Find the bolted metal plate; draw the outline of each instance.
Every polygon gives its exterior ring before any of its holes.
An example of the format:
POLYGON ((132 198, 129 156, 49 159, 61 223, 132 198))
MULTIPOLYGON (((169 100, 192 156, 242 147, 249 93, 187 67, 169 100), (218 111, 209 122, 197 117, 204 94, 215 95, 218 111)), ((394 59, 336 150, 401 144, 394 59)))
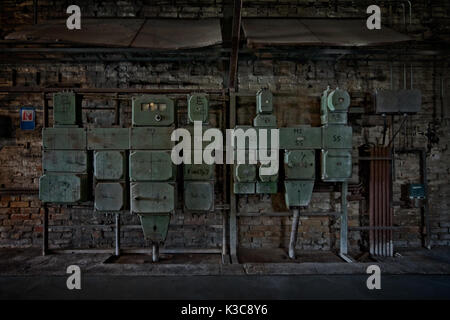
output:
POLYGON ((254 118, 253 123, 253 125, 256 127, 276 127, 277 125, 277 120, 275 116, 270 114, 259 114, 254 118))
POLYGON ((273 112, 273 97, 272 92, 266 89, 262 89, 257 92, 256 96, 257 112, 258 114, 263 113, 269 113, 273 112))
POLYGON ((87 144, 88 150, 126 150, 130 148, 129 143, 129 128, 93 128, 87 130, 87 144))
POLYGON ((203 94, 194 94, 188 97, 188 117, 190 122, 192 123, 195 121, 200 121, 207 124, 209 116, 208 111, 209 113, 209 105, 207 96, 203 94))
POLYGON ((126 187, 124 183, 114 182, 103 182, 97 184, 95 188, 95 197, 94 206, 97 211, 120 211, 125 209, 126 201, 126 187))
POLYGON ((235 175, 236 181, 241 182, 252 182, 256 181, 256 165, 248 164, 238 164, 236 165, 235 166, 235 175))
POLYGON ((214 184, 211 182, 184 182, 184 202, 185 208, 191 211, 209 211, 213 210, 214 204, 214 184))
POLYGON ((134 97, 132 100, 132 126, 171 126, 174 122, 174 103, 172 99, 162 95, 144 95, 142 96, 134 97))
POLYGON ((170 149, 174 146, 174 142, 171 141, 171 135, 175 127, 139 127, 137 128, 130 128, 130 146, 132 150, 159 150, 170 149))
POLYGON ((291 208, 294 207, 299 207, 308 206, 310 202, 313 190, 314 185, 314 181, 284 181, 285 191, 285 200, 287 207, 291 208))
POLYGON ((185 181, 186 180, 209 180, 214 179, 214 173, 215 167, 214 165, 200 164, 185 164, 183 168, 183 173, 185 181))
POLYGON ((278 190, 277 186, 277 182, 256 182, 256 193, 259 194, 276 194, 278 190))
POLYGON ((125 151, 94 151, 94 175, 97 180, 120 180, 125 179, 126 165, 126 158, 125 151))
POLYGON ((81 119, 81 106, 78 102, 76 98, 76 94, 72 92, 60 92, 53 95, 53 114, 54 126, 59 126, 70 125, 74 126, 79 124, 81 119))
POLYGON ((323 146, 322 144, 323 149, 348 149, 352 148, 352 127, 348 126, 336 125, 330 125, 322 127, 323 132, 322 137, 323 135, 323 146))
POLYGON ((145 239, 153 243, 159 243, 164 242, 167 236, 171 216, 168 214, 141 214, 139 215, 145 239))
POLYGON ((233 190, 234 194, 255 194, 255 183, 247 183, 249 182, 243 183, 239 182, 235 182, 233 185, 233 190))
POLYGON ((315 180, 315 150, 293 150, 291 151, 286 151, 284 155, 284 163, 285 179, 291 180, 308 179, 315 180))
POLYGON ((86 151, 74 150, 44 150, 42 158, 42 164, 44 172, 56 172, 79 173, 87 173, 88 165, 88 159, 86 151))
POLYGON ((87 174, 75 174, 53 173, 47 173, 40 177, 39 184, 39 198, 42 202, 61 203, 75 203, 85 201, 87 200, 88 178, 87 174))
POLYGON ((131 211, 134 213, 171 213, 175 208, 175 187, 169 183, 153 182, 133 182, 130 184, 131 204, 131 211))
POLYGON ((298 126, 300 127, 286 128, 280 128, 280 149, 320 149, 322 145, 322 136, 321 127, 298 126))
POLYGON ((176 169, 171 160, 171 151, 132 151, 130 154, 130 166, 129 175, 131 181, 164 181, 173 180, 175 177, 176 169))
POLYGON ((86 130, 82 128, 43 128, 42 131, 43 149, 69 150, 86 150, 86 130))
POLYGON ((351 150, 322 150, 321 157, 321 164, 322 180, 330 182, 339 181, 344 181, 350 179, 352 175, 352 159, 351 150))

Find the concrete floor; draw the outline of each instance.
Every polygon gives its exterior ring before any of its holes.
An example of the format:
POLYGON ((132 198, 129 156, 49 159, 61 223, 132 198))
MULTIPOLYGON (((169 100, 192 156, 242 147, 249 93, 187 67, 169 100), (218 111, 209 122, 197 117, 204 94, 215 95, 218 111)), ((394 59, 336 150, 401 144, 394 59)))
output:
POLYGON ((346 263, 330 252, 300 252, 297 261, 286 260, 284 250, 241 250, 239 257, 240 264, 222 264, 219 255, 210 254, 206 255, 197 254, 163 255, 160 263, 152 263, 149 256, 140 254, 122 256, 117 258, 105 253, 75 254, 55 254, 42 257, 38 249, 0 249, 0 299, 218 299, 450 299, 450 248, 436 248, 430 251, 422 249, 401 251, 401 256, 364 262, 346 263), (70 265, 79 265, 82 273, 82 290, 67 290, 66 285, 67 276, 66 269, 70 265), (382 290, 368 290, 366 286, 367 275, 366 270, 368 266, 374 264, 380 266, 382 274, 381 279, 382 290))

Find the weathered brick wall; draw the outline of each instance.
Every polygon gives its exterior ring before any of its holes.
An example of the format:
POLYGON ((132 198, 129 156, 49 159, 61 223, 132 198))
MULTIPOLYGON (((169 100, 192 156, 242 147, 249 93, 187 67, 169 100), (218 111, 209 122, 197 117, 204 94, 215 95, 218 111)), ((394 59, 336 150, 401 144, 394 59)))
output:
MULTIPOLYGON (((368 142, 374 143, 382 141, 382 117, 370 115, 371 102, 370 94, 376 88, 389 88, 390 80, 389 61, 371 61, 362 57, 350 57, 337 61, 298 61, 240 60, 238 82, 240 91, 248 91, 252 96, 260 87, 268 87, 276 94, 275 105, 279 127, 300 124, 319 125, 319 100, 321 92, 329 85, 348 89, 352 97, 352 106, 365 108, 366 115, 351 114, 350 121, 354 131, 354 145, 353 156, 357 157, 357 147, 368 142)), ((92 87, 181 88, 202 89, 223 87, 223 64, 219 61, 209 62, 74 64, 5 65, 0 66, 0 84, 6 86, 50 86, 74 83, 86 88, 92 87)), ((448 177, 450 169, 450 127, 447 119, 441 118, 439 85, 441 74, 448 75, 449 65, 433 65, 433 61, 414 61, 414 83, 423 91, 423 110, 412 117, 409 125, 414 147, 428 147, 426 133, 430 123, 434 123, 440 139, 439 143, 431 145, 427 157, 433 242, 437 245, 450 245, 450 186, 448 177)), ((42 97, 34 94, 0 94, 0 115, 11 117, 13 130, 11 137, 0 140, 0 189, 37 189, 41 168, 42 97), (24 105, 37 105, 38 128, 32 132, 20 131, 18 109, 24 105)), ((52 247, 111 247, 114 239, 113 216, 95 213, 90 207, 51 206, 50 211, 50 242, 52 247)), ((190 1, 119 1, 77 1, 86 16, 106 16, 169 17, 173 18, 223 17, 222 1, 198 1, 194 7, 190 1)), ((0 205, 0 247, 39 246, 43 210, 35 194, 18 195, 2 195, 0 205)), ((244 17, 307 17, 364 16, 366 7, 362 4, 355 6, 346 1, 316 1, 245 1, 244 6, 244 17)), ((219 247, 221 242, 221 213, 193 215, 179 212, 173 217, 167 243, 168 247, 219 247)), ((238 218, 240 247, 287 247, 291 221, 290 217, 243 217, 238 218)), ((339 220, 332 216, 303 216, 299 228, 298 247, 307 250, 329 250, 339 245, 339 220)), ((414 1, 414 10, 409 33, 420 39, 432 39, 448 35, 448 25, 438 20, 449 16, 449 3, 444 1, 414 1)), ((410 228, 396 234, 396 246, 420 246, 420 217, 418 209, 405 209, 395 206, 395 224, 410 228)), ((32 1, 2 1, 0 14, 2 35, 21 25, 32 23, 32 1)), ((113 120, 111 113, 111 99, 92 98, 84 100, 85 106, 99 110, 85 109, 83 119, 87 126, 108 126, 113 120)), ((414 156, 398 155, 394 199, 399 200, 401 183, 418 181, 418 159, 414 156)), ((241 197, 239 201, 239 213, 278 212, 285 212, 277 198, 241 197)), ((123 215, 122 244, 126 246, 145 246, 137 219, 130 215, 123 215)), ((335 212, 340 210, 339 193, 314 193, 308 212, 335 212)), ((66 18, 64 1, 39 1, 39 19, 66 18)), ((364 202, 350 201, 349 206, 349 226, 359 226, 367 223, 367 210, 364 202)), ((254 97, 239 99, 237 114, 239 124, 248 124, 254 116, 254 97)), ((399 5, 393 5, 388 23, 399 30, 403 30, 403 8, 399 5)), ((350 231, 349 238, 351 251, 356 251, 366 244, 362 232, 350 231)), ((394 87, 403 87, 403 63, 393 63, 394 87)), ((129 102, 123 101, 123 121, 129 123, 129 102)), ((355 160, 352 183, 358 183, 358 164, 355 160)), ((404 143, 401 133, 394 143, 400 146, 404 143)), ((396 129, 399 125, 398 116, 395 121, 396 129)))

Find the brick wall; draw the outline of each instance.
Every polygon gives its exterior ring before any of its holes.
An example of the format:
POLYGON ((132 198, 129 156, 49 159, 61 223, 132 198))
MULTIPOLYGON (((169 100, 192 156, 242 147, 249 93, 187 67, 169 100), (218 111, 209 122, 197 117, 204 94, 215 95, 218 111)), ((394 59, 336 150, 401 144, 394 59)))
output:
MULTIPOLYGON (((262 86, 268 87, 276 94, 275 107, 279 126, 302 124, 319 125, 319 97, 327 85, 339 86, 350 91, 353 107, 364 107, 365 115, 352 114, 349 119, 355 133, 353 156, 357 156, 357 148, 364 143, 381 141, 383 126, 382 117, 371 115, 371 94, 375 88, 389 88, 390 80, 389 61, 371 61, 365 57, 352 56, 338 61, 305 61, 241 60, 239 64, 238 83, 240 91, 248 91, 251 95, 262 86)), ((39 86, 74 83, 84 87, 110 87, 217 89, 223 88, 223 67, 220 61, 207 62, 74 64, 0 65, 0 85, 39 86)), ((414 82, 423 92, 423 107, 420 113, 411 117, 408 127, 413 147, 429 148, 427 173, 428 177, 433 241, 437 245, 450 245, 450 186, 448 176, 450 172, 450 131, 449 120, 441 118, 439 86, 441 73, 445 77, 449 70, 448 65, 436 65, 431 61, 414 61, 414 82), (430 145, 425 134, 432 123, 439 137, 439 143, 430 145)), ((37 189, 41 168, 41 155, 42 99, 40 95, 26 94, 0 94, 0 114, 12 118, 13 131, 10 138, 0 138, 0 188, 13 189, 37 189), (37 106, 38 127, 33 133, 19 130, 18 109, 25 104, 37 106)), ((50 243, 52 247, 112 247, 114 238, 113 216, 95 213, 90 207, 51 206, 50 211, 50 243)), ((145 1, 77 1, 86 16, 188 17, 223 17, 222 1, 198 1, 196 7, 187 1, 152 1, 150 5, 145 1)), ((42 207, 35 194, 1 195, 0 208, 0 247, 40 246, 42 207)), ((350 5, 350 1, 321 1, 245 1, 244 16, 261 17, 364 16, 365 7, 350 5)), ((172 220, 167 243, 167 247, 219 247, 221 242, 221 212, 210 214, 190 214, 178 212, 172 220)), ((243 217, 238 218, 240 246, 254 248, 287 247, 291 221, 289 217, 243 217)), ((336 248, 339 243, 339 220, 332 216, 303 216, 300 221, 298 248, 309 250, 327 250, 336 248)), ((419 39, 445 38, 448 34, 448 24, 441 22, 441 18, 448 18, 450 7, 447 1, 434 1, 430 10, 430 1, 414 1, 413 24, 408 27, 409 33, 419 39)), ((420 215, 418 209, 405 209, 395 206, 395 224, 408 227, 403 231, 396 233, 395 246, 420 246, 420 215)), ((2 36, 20 25, 32 23, 32 1, 1 1, 1 14, 2 36)), ((109 126, 113 120, 110 110, 111 99, 91 98, 84 101, 83 121, 88 126, 109 126)), ((394 201, 400 198, 400 184, 418 181, 418 159, 414 156, 399 155, 396 161, 397 172, 394 187, 394 201)), ((279 211, 286 212, 278 198, 252 196, 239 198, 239 210, 242 214, 279 211)), ((122 242, 124 246, 145 246, 136 216, 123 215, 122 242)), ((308 212, 334 212, 340 210, 339 193, 314 193, 308 212)), ((65 18, 65 1, 39 1, 39 18, 65 18)), ((349 227, 367 224, 367 209, 364 201, 350 201, 349 206, 349 227)), ((239 98, 237 111, 239 124, 249 124, 255 113, 254 97, 239 98)), ((349 245, 353 252, 367 245, 365 234, 352 230, 349 234, 349 245)), ((394 5, 388 23, 398 30, 403 30, 402 6, 394 5)), ((394 87, 403 87, 403 63, 393 62, 394 87)), ((129 124, 130 106, 125 100, 122 104, 124 113, 122 121, 129 124)), ((394 143, 398 146, 408 143, 401 132, 394 143)), ((358 183, 358 163, 355 161, 352 183, 358 183)), ((399 125, 398 116, 395 120, 396 129, 399 125)))

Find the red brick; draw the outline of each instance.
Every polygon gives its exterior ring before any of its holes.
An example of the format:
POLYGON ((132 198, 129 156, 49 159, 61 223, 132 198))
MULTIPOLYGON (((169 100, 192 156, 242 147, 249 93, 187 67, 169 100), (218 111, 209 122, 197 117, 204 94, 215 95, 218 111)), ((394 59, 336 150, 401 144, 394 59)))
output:
POLYGON ((22 208, 29 207, 29 202, 25 201, 18 201, 14 202, 11 202, 10 205, 11 208, 22 208))
POLYGON ((30 215, 28 214, 12 214, 10 218, 12 219, 10 220, 24 220, 29 219, 30 215))

